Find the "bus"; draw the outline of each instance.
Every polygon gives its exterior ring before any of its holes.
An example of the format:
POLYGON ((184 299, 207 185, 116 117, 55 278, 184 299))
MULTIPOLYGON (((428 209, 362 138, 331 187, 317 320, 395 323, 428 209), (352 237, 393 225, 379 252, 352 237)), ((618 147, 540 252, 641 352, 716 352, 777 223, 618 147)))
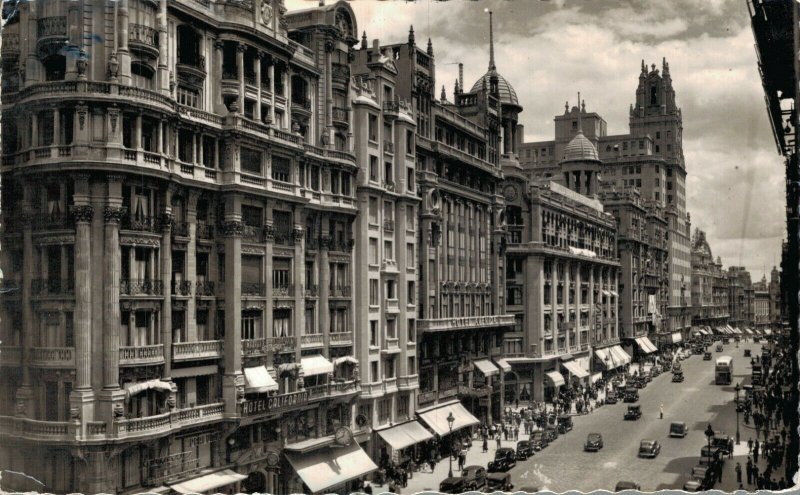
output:
POLYGON ((715 383, 718 385, 728 385, 732 383, 733 369, 733 359, 729 356, 722 356, 716 360, 715 371, 715 383))

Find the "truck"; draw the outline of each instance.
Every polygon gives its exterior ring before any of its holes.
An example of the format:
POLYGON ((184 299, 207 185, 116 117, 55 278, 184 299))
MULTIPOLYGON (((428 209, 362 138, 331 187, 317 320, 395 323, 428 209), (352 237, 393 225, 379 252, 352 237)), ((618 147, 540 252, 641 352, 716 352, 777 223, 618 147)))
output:
POLYGON ((716 360, 715 369, 715 383, 718 385, 730 385, 732 381, 733 371, 733 359, 729 356, 722 356, 716 360))

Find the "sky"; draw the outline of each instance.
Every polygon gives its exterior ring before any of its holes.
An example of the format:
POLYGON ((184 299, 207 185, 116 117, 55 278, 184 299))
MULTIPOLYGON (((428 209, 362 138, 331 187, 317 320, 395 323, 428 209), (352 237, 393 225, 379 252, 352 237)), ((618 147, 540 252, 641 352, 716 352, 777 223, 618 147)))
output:
MULTIPOLYGON (((589 112, 597 112, 608 122, 608 134, 627 134, 629 105, 634 102, 641 61, 661 67, 663 56, 669 62, 677 103, 682 108, 684 145, 687 173, 687 210, 691 213, 692 226, 705 230, 713 255, 720 257, 724 266, 747 266, 754 281, 780 263, 781 242, 785 235, 785 192, 783 160, 778 153, 767 116, 746 0, 671 0, 663 2, 632 0, 500 0, 400 1, 356 0, 349 2, 357 16, 358 31, 385 44, 407 41, 409 26, 414 25, 417 44, 424 47, 431 37, 435 54, 437 98, 443 85, 451 98, 459 62, 464 64, 465 87, 470 88, 488 68, 488 9, 493 12, 497 70, 512 84, 524 109, 519 120, 525 127, 525 141, 554 139, 554 116, 563 112, 565 100, 574 106, 579 90, 589 112)), ((285 0, 289 10, 317 5, 318 0, 285 0)))

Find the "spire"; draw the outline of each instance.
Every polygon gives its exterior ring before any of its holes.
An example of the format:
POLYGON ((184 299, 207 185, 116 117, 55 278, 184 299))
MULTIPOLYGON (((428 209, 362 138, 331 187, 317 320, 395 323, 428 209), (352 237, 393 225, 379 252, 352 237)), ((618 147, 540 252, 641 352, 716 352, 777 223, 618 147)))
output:
POLYGON ((490 49, 490 53, 489 70, 491 71, 496 70, 494 55, 493 29, 493 12, 488 10, 489 16, 489 21, 490 49))
POLYGON ((453 94, 456 95, 460 94, 460 90, 459 81, 460 80, 456 79, 455 82, 453 94))
POLYGON ((565 101, 565 115, 569 113, 569 106, 568 101, 565 101))
POLYGON ((646 67, 644 59, 642 59, 641 64, 641 73, 646 75, 647 73, 646 67))
POLYGON ((408 38, 408 44, 413 46, 414 44, 415 46, 415 38, 413 26, 412 24, 410 27, 408 38))
POLYGON ((363 31, 361 42, 361 49, 367 49, 368 46, 367 41, 366 33, 367 32, 363 31))
POLYGON ((442 102, 446 102, 447 101, 446 90, 444 85, 442 85, 441 94, 441 98, 440 98, 442 102))
POLYGON ((431 57, 433 57, 434 56, 432 43, 430 36, 428 39, 427 50, 427 54, 431 57))
POLYGON ((578 92, 578 104, 577 108, 578 112, 578 126, 577 133, 579 134, 583 134, 582 127, 581 109, 580 105, 581 101, 580 92, 578 92))

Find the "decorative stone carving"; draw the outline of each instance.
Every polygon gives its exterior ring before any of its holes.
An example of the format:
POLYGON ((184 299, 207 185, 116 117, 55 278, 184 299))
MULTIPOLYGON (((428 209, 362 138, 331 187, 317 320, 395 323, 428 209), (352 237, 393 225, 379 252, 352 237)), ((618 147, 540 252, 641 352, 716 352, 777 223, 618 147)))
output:
POLYGON ((70 419, 73 421, 80 421, 81 415, 80 411, 78 408, 72 407, 74 408, 70 408, 70 419))
POLYGON ((15 415, 18 416, 25 416, 25 407, 26 405, 24 400, 22 399, 17 399, 15 405, 15 415))
POLYGON ((230 220, 222 222, 222 231, 224 237, 241 237, 243 234, 243 222, 236 220, 230 220))
POLYGON ((76 107, 78 114, 79 126, 81 131, 84 130, 85 125, 86 121, 86 117, 88 112, 88 108, 85 106, 79 105, 81 106, 76 107))
POLYGON ((330 249, 331 241, 331 237, 327 236, 321 236, 319 239, 319 244, 321 249, 326 250, 330 249))
POLYGON ((165 212, 162 212, 160 219, 160 228, 162 232, 166 233, 171 232, 173 224, 174 218, 173 214, 165 212))
POLYGON ((303 229, 298 228, 294 228, 292 232, 292 235, 295 242, 301 242, 303 238, 305 233, 303 229))
POLYGON ((109 114, 110 120, 112 133, 116 133, 117 122, 118 120, 119 115, 119 111, 116 109, 110 109, 109 114))
POLYGON ((167 399, 167 404, 170 409, 175 409, 176 405, 176 400, 174 396, 172 395, 170 395, 167 399))
POLYGON ((117 58, 115 53, 112 53, 109 59, 108 64, 108 71, 110 79, 115 80, 117 77, 119 69, 119 62, 117 58))
POLYGON ((124 236, 120 236, 120 245, 129 246, 147 246, 159 248, 160 244, 160 239, 156 237, 134 236, 126 235, 124 236))
POLYGON ((275 229, 273 225, 272 224, 268 224, 264 226, 264 237, 267 242, 273 242, 275 237, 275 229))
POLYGON ((124 409, 122 405, 123 404, 117 403, 113 405, 113 412, 114 418, 122 418, 124 415, 124 409))
POLYGON ((360 383, 359 362, 355 362, 353 367, 352 374, 352 378, 356 383, 360 383))
POLYGON ((78 58, 76 62, 76 67, 78 74, 79 78, 84 78, 86 70, 87 64, 86 55, 85 51, 81 48, 78 58))
POLYGON ((91 223, 93 216, 94 208, 90 205, 78 205, 73 208, 72 212, 73 218, 76 223, 91 223))
POLYGON ((104 209, 104 219, 106 223, 115 224, 119 224, 121 219, 124 215, 127 210, 123 207, 118 207, 106 206, 104 209))

